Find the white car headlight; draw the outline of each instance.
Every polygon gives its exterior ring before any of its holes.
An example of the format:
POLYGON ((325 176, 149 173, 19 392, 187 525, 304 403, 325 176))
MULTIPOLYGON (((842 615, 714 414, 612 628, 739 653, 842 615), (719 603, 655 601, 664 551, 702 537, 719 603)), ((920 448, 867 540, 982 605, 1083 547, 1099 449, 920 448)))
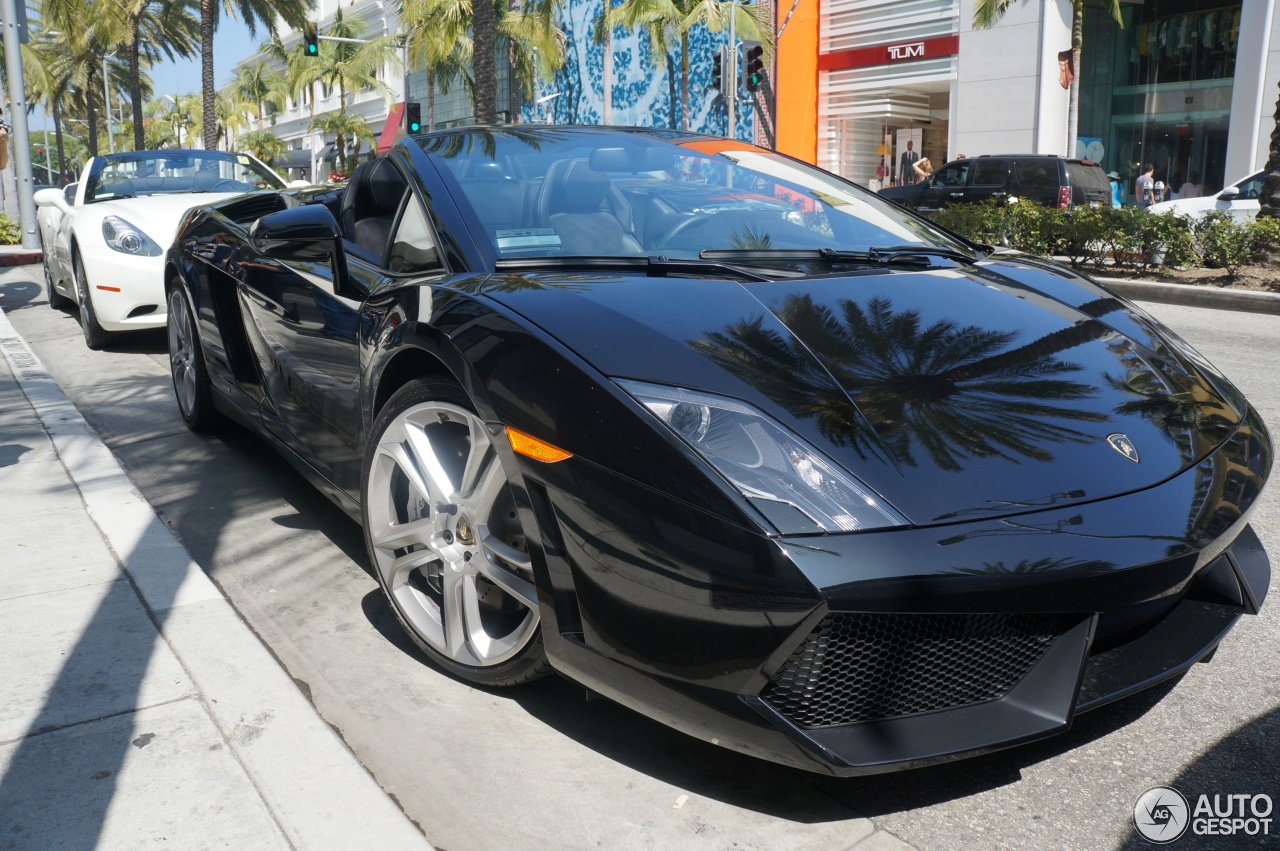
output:
POLYGON ((798 436, 753 407, 739 401, 698 392, 628 380, 616 380, 619 385, 685 441, 729 481, 783 534, 850 531, 909 525, 909 521, 885 501, 798 436))
POLYGON ((159 245, 134 225, 115 215, 107 215, 102 221, 102 234, 107 245, 114 250, 137 256, 157 256, 163 253, 159 245))

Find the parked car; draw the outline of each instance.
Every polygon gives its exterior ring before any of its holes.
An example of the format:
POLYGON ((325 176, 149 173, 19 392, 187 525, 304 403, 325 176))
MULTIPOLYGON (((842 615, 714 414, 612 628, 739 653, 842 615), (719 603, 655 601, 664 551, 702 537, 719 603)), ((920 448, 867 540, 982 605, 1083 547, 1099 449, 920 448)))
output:
POLYGON ((38 225, 44 248, 44 269, 50 304, 56 309, 78 305, 83 334, 88 348, 99 349, 109 344, 117 332, 165 327, 166 319, 163 279, 164 256, 183 212, 214 197, 228 197, 262 189, 282 190, 286 184, 263 163, 246 154, 198 150, 161 150, 120 153, 90 158, 82 172, 82 180, 63 189, 47 188, 35 193, 38 225))
POLYGON ((984 202, 992 198, 1017 198, 1064 209, 1082 205, 1103 205, 1111 203, 1111 192, 1107 177, 1099 165, 1090 161, 1045 155, 991 155, 953 161, 936 170, 929 178, 915 184, 884 188, 879 194, 904 206, 926 212, 934 211, 951 204, 984 202))
POLYGON ((485 686, 515 686, 553 671, 702 740, 812 771, 845 776, 913 767, 997 749, 1064 731, 1078 713, 1177 675, 1211 654, 1240 615, 1259 610, 1271 568, 1248 519, 1272 466, 1272 444, 1257 413, 1216 369, 1148 314, 1067 268, 970 244, 834 175, 739 141, 661 130, 521 125, 451 130, 408 139, 356 170, 345 189, 256 193, 191 210, 181 224, 164 268, 172 376, 180 415, 196 431, 230 417, 263 437, 363 527, 371 567, 397 618, 428 659, 453 676, 485 686))
POLYGON ((1219 192, 1211 195, 1160 202, 1147 208, 1151 213, 1173 213, 1196 219, 1212 211, 1225 212, 1238 222, 1248 222, 1256 218, 1260 208, 1260 199, 1266 172, 1260 172, 1227 186, 1219 192))

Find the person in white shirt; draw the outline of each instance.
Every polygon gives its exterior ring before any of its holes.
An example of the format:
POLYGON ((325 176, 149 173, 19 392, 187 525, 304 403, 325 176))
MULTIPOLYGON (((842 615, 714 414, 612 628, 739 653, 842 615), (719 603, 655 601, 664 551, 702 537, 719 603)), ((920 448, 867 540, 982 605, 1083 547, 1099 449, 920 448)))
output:
POLYGON ((1190 179, 1182 185, 1179 191, 1179 198, 1185 199, 1199 197, 1203 196, 1203 188, 1200 182, 1200 176, 1198 172, 1193 171, 1190 175, 1190 179))

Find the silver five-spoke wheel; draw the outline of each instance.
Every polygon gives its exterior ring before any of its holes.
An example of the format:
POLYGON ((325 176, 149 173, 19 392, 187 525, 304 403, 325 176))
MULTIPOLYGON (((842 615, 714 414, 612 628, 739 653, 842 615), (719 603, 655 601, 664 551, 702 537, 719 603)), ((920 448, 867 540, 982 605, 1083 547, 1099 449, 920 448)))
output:
POLYGON ((454 388, 415 383, 395 395, 379 418, 366 459, 364 498, 367 541, 380 582, 401 620, 422 647, 453 672, 472 679, 500 685, 533 678, 543 666, 537 595, 525 536, 502 465, 493 446, 494 435, 454 388))
POLYGON ((178 403, 184 418, 190 418, 196 403, 196 373, 193 361, 193 335, 184 300, 180 292, 175 289, 171 292, 169 300, 167 330, 173 382, 178 403))

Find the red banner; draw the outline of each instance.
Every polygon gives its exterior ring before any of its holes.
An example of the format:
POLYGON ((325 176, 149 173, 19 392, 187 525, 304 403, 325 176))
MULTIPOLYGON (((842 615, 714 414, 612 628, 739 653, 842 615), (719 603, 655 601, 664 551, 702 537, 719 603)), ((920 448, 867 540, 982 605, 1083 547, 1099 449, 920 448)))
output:
POLYGON ((819 71, 830 71, 890 64, 951 56, 958 54, 958 34, 920 40, 839 51, 820 55, 818 65, 819 71))

